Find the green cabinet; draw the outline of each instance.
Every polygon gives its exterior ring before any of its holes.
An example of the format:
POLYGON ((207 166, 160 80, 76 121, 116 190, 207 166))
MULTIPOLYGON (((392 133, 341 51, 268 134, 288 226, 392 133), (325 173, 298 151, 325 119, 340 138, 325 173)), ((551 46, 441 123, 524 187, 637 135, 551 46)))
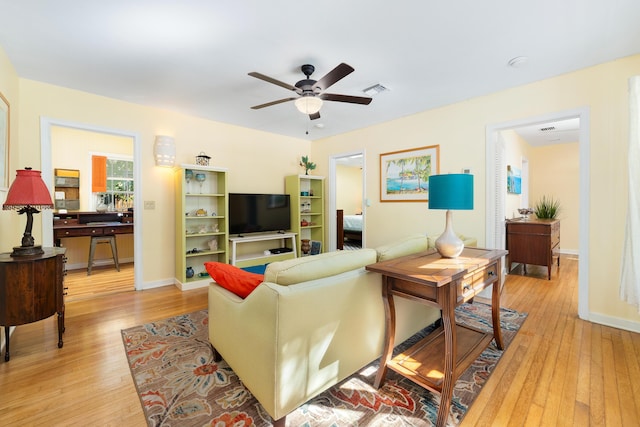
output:
POLYGON ((324 185, 324 177, 309 175, 292 175, 285 178, 285 192, 290 195, 291 211, 291 231, 296 233, 296 245, 298 256, 304 256, 313 253, 325 251, 325 223, 324 212, 325 208, 324 185), (305 254, 306 241, 308 240, 313 249, 305 254), (315 250, 319 247, 319 251, 315 250))
POLYGON ((209 261, 228 262, 228 205, 227 170, 222 168, 183 164, 175 172, 176 208, 176 248, 175 275, 176 285, 183 290, 193 289, 199 287, 207 286, 211 279, 206 273, 204 263, 209 261))

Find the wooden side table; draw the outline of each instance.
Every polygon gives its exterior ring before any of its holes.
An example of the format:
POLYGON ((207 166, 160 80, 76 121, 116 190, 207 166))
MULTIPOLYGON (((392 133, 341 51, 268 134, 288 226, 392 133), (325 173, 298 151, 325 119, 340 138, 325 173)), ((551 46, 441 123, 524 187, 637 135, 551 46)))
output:
POLYGON ((57 312, 58 316, 58 348, 63 346, 62 334, 65 328, 64 323, 64 289, 63 285, 66 259, 64 255, 66 248, 44 248, 45 253, 41 255, 18 257, 11 257, 9 252, 0 254, 0 324, 5 327, 6 346, 5 361, 10 361, 10 338, 9 334, 10 326, 16 326, 34 322, 50 317, 57 312))
POLYGON ((382 293, 385 311, 385 345, 379 370, 373 387, 379 388, 384 381, 388 368, 426 388, 442 395, 436 425, 441 427, 446 425, 454 387, 457 379, 495 338, 498 349, 504 348, 499 320, 502 259, 508 251, 471 248, 465 248, 462 254, 456 259, 443 258, 433 250, 381 262, 367 266, 367 270, 380 273, 383 280, 382 293), (442 325, 419 342, 391 360, 394 345, 396 320, 394 296, 415 300, 442 309, 442 325), (492 284, 492 312, 493 334, 455 323, 455 307, 474 298, 478 293, 492 284))

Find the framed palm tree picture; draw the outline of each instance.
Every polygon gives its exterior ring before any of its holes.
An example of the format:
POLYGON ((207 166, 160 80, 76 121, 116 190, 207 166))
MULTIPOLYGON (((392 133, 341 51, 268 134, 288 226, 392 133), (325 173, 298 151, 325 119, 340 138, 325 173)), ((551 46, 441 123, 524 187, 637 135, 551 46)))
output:
POLYGON ((429 198, 429 175, 439 174, 439 145, 410 149, 380 154, 380 202, 427 202, 429 198))

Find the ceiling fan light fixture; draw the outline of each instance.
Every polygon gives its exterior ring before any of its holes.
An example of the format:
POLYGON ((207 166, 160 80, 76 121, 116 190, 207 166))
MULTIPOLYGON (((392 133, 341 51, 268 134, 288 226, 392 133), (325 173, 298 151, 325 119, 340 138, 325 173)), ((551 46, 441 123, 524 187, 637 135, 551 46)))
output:
POLYGON ((324 102, 320 98, 313 96, 303 96, 295 100, 295 105, 298 110, 302 113, 308 115, 317 113, 321 108, 324 102))

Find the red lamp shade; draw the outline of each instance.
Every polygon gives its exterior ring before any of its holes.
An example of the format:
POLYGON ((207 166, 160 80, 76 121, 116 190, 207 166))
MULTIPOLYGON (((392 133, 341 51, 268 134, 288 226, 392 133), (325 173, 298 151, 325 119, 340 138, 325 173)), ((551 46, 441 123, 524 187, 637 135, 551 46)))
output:
POLYGON ((41 172, 36 170, 31 170, 29 167, 24 170, 16 170, 16 178, 12 184, 7 195, 6 201, 3 205, 3 210, 20 209, 29 206, 41 209, 46 208, 53 208, 53 204, 50 193, 41 177, 41 172))
POLYGON ((32 170, 30 167, 23 170, 17 170, 16 177, 10 188, 3 206, 3 210, 9 210, 16 209, 20 215, 26 213, 27 217, 27 222, 21 246, 15 247, 12 256, 25 256, 36 255, 44 253, 40 245, 35 246, 33 237, 31 233, 33 224, 33 213, 39 213, 38 209, 53 208, 53 204, 50 193, 48 189, 42 180, 40 171, 32 170))

